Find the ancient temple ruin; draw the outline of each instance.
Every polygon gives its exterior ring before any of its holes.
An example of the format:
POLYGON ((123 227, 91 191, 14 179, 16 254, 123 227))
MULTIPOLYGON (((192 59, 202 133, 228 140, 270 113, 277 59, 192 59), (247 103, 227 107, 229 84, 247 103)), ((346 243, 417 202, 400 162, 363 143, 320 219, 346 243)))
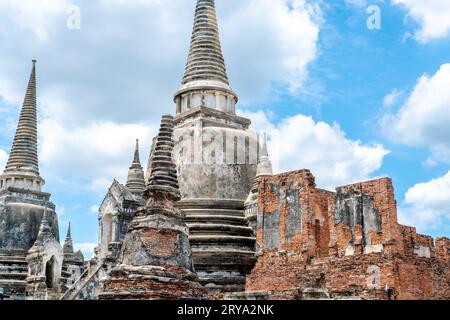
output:
POLYGON ((39 173, 37 148, 36 71, 34 62, 8 163, 0 179, 0 285, 9 299, 103 299, 450 299, 450 239, 442 237, 436 239, 417 233, 415 228, 399 224, 393 183, 388 177, 338 187, 333 191, 317 188, 313 173, 306 169, 274 174, 267 146, 268 141, 250 130, 250 120, 236 115, 237 94, 231 89, 221 48, 214 0, 197 0, 190 50, 181 87, 174 95, 175 116, 163 115, 159 132, 153 141, 145 172, 141 163, 137 140, 125 184, 114 179, 98 210, 98 243, 94 257, 86 262, 80 251, 74 251, 70 224, 62 247, 59 241, 58 221, 51 195, 40 190, 45 183, 39 173))
POLYGON ((244 299, 387 299, 386 289, 391 289, 394 299, 450 299, 450 238, 434 238, 416 233, 416 228, 400 225, 397 220, 397 206, 391 179, 385 178, 338 187, 334 193, 316 187, 315 178, 308 169, 274 175, 269 175, 257 178, 257 218, 256 231, 258 246, 258 259, 255 267, 247 278, 245 292, 231 294, 227 297, 244 299))

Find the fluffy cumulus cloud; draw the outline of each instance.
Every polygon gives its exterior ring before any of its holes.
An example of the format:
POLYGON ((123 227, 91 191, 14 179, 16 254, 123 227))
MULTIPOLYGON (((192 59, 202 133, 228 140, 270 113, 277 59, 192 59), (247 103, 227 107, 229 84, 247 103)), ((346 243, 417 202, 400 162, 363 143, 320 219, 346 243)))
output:
POLYGON ((405 195, 404 206, 401 207, 399 214, 399 219, 401 223, 417 226, 421 230, 426 231, 442 227, 443 224, 448 222, 450 218, 450 171, 443 176, 424 183, 419 183, 410 188, 405 195))
POLYGON ((392 3, 403 8, 407 11, 409 17, 419 24, 419 28, 415 34, 415 38, 420 42, 424 43, 431 40, 440 39, 448 36, 450 31, 450 1, 444 0, 391 0, 392 3))
MULTIPOLYGON (((89 189, 100 194, 109 186, 113 178, 118 178, 121 182, 125 182, 127 171, 132 162, 135 143, 135 139, 139 138, 142 146, 141 151, 141 161, 145 167, 152 137, 156 134, 156 126, 133 124, 118 124, 111 122, 100 122, 81 127, 65 127, 58 123, 50 120, 44 120, 41 125, 42 143, 40 153, 40 158, 43 165, 43 171, 54 177, 54 182, 68 177, 86 181, 89 189)), ((69 182, 62 180, 64 184, 69 182)))
POLYGON ((44 41, 48 39, 48 30, 53 26, 54 18, 56 17, 65 11, 69 5, 68 0, 57 0, 59 1, 49 0, 34 1, 24 0, 2 0, 0 3, 0 10, 11 14, 6 16, 7 19, 5 19, 1 29, 1 33, 6 34, 4 26, 12 22, 16 24, 21 30, 33 33, 39 40, 44 41))
POLYGON ((431 164, 439 162, 450 163, 450 127, 448 124, 450 120, 450 64, 443 64, 435 74, 430 76, 426 74, 419 78, 415 87, 397 112, 388 114, 382 118, 381 123, 383 130, 392 140, 411 146, 426 147, 430 149, 431 155, 427 162, 431 164))
POLYGON ((299 0, 288 1, 284 0, 251 0, 247 1, 231 0, 226 5, 234 9, 225 11, 223 29, 225 54, 235 61, 230 64, 230 72, 238 88, 242 88, 244 94, 251 92, 259 93, 263 90, 267 91, 271 84, 275 82, 280 82, 288 85, 291 93, 297 93, 301 87, 307 75, 307 67, 317 56, 317 45, 321 15, 320 7, 315 3, 299 0))
POLYGON ((337 124, 330 125, 324 122, 316 122, 312 118, 300 114, 295 116, 286 118, 277 124, 272 124, 268 118, 260 111, 255 113, 247 112, 241 112, 241 114, 248 116, 258 124, 257 130, 269 132, 270 137, 269 146, 271 159, 273 163, 275 171, 280 172, 299 169, 310 169, 316 177, 317 183, 320 187, 333 189, 337 186, 371 178, 376 171, 381 168, 384 157, 390 152, 381 145, 364 143, 358 140, 350 140, 337 124))

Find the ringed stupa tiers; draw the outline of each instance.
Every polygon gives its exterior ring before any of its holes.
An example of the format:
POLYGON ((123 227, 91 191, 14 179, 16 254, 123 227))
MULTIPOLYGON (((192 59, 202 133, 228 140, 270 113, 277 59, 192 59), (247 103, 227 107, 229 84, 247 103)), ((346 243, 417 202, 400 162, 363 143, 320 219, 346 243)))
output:
POLYGON ((238 291, 243 289, 246 274, 250 271, 254 263, 255 237, 244 216, 244 202, 251 188, 256 174, 257 154, 257 135, 249 130, 250 120, 236 115, 235 106, 238 101, 237 95, 230 87, 221 46, 214 0, 197 0, 190 49, 185 71, 180 90, 175 93, 174 100, 176 106, 175 127, 175 138, 176 150, 174 156, 177 163, 182 200, 176 204, 185 214, 190 233, 189 238, 193 253, 194 265, 202 284, 211 291, 238 291), (251 146, 255 146, 255 150, 251 153, 251 146), (215 144, 212 152, 211 143, 215 144))

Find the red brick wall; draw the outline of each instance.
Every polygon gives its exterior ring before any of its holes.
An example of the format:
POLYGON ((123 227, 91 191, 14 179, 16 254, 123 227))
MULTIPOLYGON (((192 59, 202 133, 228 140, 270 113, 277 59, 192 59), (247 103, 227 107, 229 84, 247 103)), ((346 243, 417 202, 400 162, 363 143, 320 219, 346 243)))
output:
POLYGON ((394 290, 397 299, 450 299, 450 270, 448 262, 436 259, 422 258, 397 254, 375 253, 357 256, 339 257, 315 260, 308 265, 301 262, 305 260, 299 255, 282 255, 267 251, 259 259, 251 275, 247 276, 246 291, 270 291, 272 296, 268 298, 285 299, 300 299, 304 298, 303 290, 312 288, 328 292, 332 298, 340 298, 351 296, 366 299, 386 299, 384 288, 386 284, 394 290))
POLYGON ((450 240, 449 238, 441 237, 442 238, 437 238, 435 243, 436 249, 436 253, 435 253, 437 258, 448 262, 446 263, 450 263, 450 240))
POLYGON ((433 239, 432 237, 420 234, 417 234, 415 227, 406 226, 402 225, 398 225, 401 231, 403 244, 403 253, 407 255, 418 255, 417 249, 423 252, 422 248, 426 248, 427 252, 429 252, 429 257, 433 257, 435 254, 433 239))

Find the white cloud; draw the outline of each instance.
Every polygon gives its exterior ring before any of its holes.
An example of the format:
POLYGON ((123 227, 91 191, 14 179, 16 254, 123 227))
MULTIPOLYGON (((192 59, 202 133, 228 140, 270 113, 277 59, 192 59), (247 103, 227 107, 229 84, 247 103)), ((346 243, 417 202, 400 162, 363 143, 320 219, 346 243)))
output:
POLYGON ((147 157, 146 153, 150 146, 151 140, 156 133, 156 127, 136 124, 120 124, 109 122, 101 122, 89 124, 81 127, 66 127, 52 120, 44 120, 41 124, 42 143, 40 153, 40 157, 43 169, 48 171, 69 174, 77 179, 88 181, 89 188, 93 191, 103 193, 115 177, 122 181, 126 178, 128 168, 132 161, 135 143, 135 139, 139 138, 141 142, 141 159, 146 161, 147 157))
POLYGON ((426 74, 419 78, 414 89, 404 104, 396 114, 388 114, 381 119, 381 125, 383 129, 392 140, 409 146, 428 147, 431 152, 431 156, 427 163, 435 163, 439 162, 450 163, 450 125, 450 86, 450 64, 444 64, 436 74, 432 76, 426 74))
POLYGON ((403 8, 408 12, 408 16, 418 23, 419 23, 420 27, 415 34, 415 38, 420 42, 425 43, 437 39, 443 38, 448 36, 450 32, 450 1, 446 0, 391 0, 394 5, 397 5, 403 8))
POLYGON ((81 250, 84 256, 85 260, 88 260, 92 258, 94 254, 94 249, 97 245, 97 243, 91 243, 88 242, 84 243, 74 243, 74 250, 76 251, 81 250))
MULTIPOLYGON (((286 84, 292 93, 297 94, 307 76, 307 66, 316 58, 318 49, 317 45, 322 15, 319 6, 310 1, 300 0, 257 0, 243 1, 231 0, 225 4, 234 10, 229 13, 225 12, 221 29, 223 37, 225 55, 233 53, 232 59, 227 59, 232 80, 237 88, 243 91, 245 102, 249 92, 260 94, 267 92, 272 83, 279 82, 286 84)), ((218 7, 225 6, 219 2, 218 7)))
MULTIPOLYGON (((11 83, 8 79, 4 79, 0 78, 0 97, 6 101, 7 103, 16 104, 20 103, 20 94, 18 88, 11 83)), ((6 112, 7 110, 6 108, 2 108, 2 112, 6 112)), ((24 94, 23 92, 22 95, 24 94)))
POLYGON ((8 159, 8 155, 4 150, 0 149, 0 170, 2 171, 5 167, 8 159))
POLYGON ((271 137, 269 144, 270 156, 276 172, 281 172, 299 169, 310 169, 315 176, 318 186, 333 189, 337 186, 368 179, 382 166, 383 159, 390 152, 381 145, 377 144, 365 144, 358 140, 350 140, 337 124, 331 125, 324 122, 316 122, 311 118, 301 114, 283 119, 280 123, 274 125, 259 111, 255 113, 245 112, 251 119, 255 118, 258 123, 267 124, 266 128, 260 125, 259 131, 267 131, 271 137))
POLYGON ((44 41, 48 39, 48 32, 53 23, 53 19, 59 16, 61 17, 65 17, 67 8, 69 4, 67 0, 42 0, 38 1, 20 0, 2 0, 0 3, 0 10, 6 12, 10 13, 9 16, 18 26, 20 30, 31 32, 37 36, 39 40, 44 41))
POLYGON ((424 230, 424 231, 436 228, 439 228, 446 219, 450 219, 450 170, 443 176, 424 183, 419 183, 410 188, 405 195, 405 205, 399 210, 399 222, 407 224, 417 226, 419 230, 424 230))

